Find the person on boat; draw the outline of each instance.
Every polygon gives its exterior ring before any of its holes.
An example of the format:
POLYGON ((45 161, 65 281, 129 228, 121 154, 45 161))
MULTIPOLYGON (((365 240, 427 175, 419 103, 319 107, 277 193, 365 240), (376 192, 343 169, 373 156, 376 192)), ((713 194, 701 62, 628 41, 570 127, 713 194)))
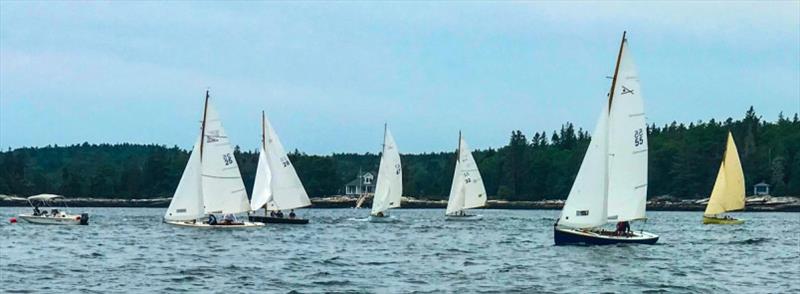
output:
POLYGON ((630 226, 628 221, 622 221, 617 223, 617 228, 615 234, 618 236, 627 236, 630 231, 631 231, 630 226))
POLYGON ((235 222, 235 218, 233 214, 229 213, 224 215, 223 218, 222 224, 226 224, 227 225, 231 224, 235 222))
POLYGON ((54 217, 58 216, 59 211, 57 210, 59 209, 52 209, 51 212, 52 216, 54 217))
POLYGON ((275 211, 273 210, 271 210, 270 213, 270 217, 274 217, 273 218, 277 217, 277 215, 275 211))
POLYGON ((382 212, 378 212, 376 215, 376 217, 384 217, 384 213, 382 212))
POLYGON ((38 206, 34 206, 33 212, 33 216, 39 216, 41 213, 40 208, 39 210, 38 206))
POLYGON ((217 220, 214 214, 209 214, 208 220, 208 224, 211 225, 217 225, 217 220))
POLYGON ((296 217, 296 215, 293 209, 291 209, 289 214, 289 218, 291 219, 295 219, 296 217))
POLYGON ((280 210, 278 210, 276 214, 276 217, 279 218, 284 218, 284 215, 282 211, 280 210))

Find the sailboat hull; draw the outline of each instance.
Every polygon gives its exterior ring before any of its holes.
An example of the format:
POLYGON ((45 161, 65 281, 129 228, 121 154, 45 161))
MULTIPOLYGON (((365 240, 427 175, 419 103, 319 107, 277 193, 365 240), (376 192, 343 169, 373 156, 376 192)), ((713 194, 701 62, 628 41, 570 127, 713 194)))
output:
POLYGON ((484 217, 481 215, 447 215, 445 219, 445 220, 450 221, 475 221, 480 220, 484 217))
POLYGON ((243 222, 235 224, 223 225, 222 224, 212 225, 202 222, 180 221, 164 221, 165 223, 176 226, 183 227, 189 227, 211 229, 236 229, 251 228, 262 227, 266 225, 258 222, 243 222))
POLYGON ((703 219, 703 224, 716 224, 731 225, 742 224, 746 221, 743 220, 730 218, 730 219, 711 217, 704 216, 703 219))
POLYGON ((658 241, 659 236, 651 233, 642 231, 638 232, 634 232, 632 236, 616 236, 606 233, 606 234, 596 231, 581 229, 575 229, 555 226, 554 229, 554 240, 556 245, 600 245, 623 244, 654 244, 658 241))
POLYGON ((263 216, 249 216, 249 220, 253 222, 267 223, 290 224, 309 224, 309 219, 293 218, 282 218, 263 216))

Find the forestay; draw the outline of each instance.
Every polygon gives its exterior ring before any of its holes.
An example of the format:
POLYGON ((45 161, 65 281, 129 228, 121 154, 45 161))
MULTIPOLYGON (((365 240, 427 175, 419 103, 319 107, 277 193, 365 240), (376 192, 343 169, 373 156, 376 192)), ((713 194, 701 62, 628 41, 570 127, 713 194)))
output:
POLYGON ((486 191, 479 170, 468 146, 463 138, 459 138, 459 153, 455 168, 446 214, 452 214, 465 209, 480 207, 486 205, 486 191))
POLYGON ((388 127, 385 132, 384 144, 381 158, 376 186, 371 213, 376 214, 379 212, 383 212, 390 208, 400 207, 402 192, 402 168, 399 153, 395 142, 388 127))
POLYGON ((204 215, 201 179, 200 142, 199 135, 192 151, 179 183, 164 217, 166 220, 177 221, 183 221, 194 220, 200 218, 204 215))
POLYGON ((627 48, 627 42, 625 39, 622 45, 616 82, 609 114, 608 146, 609 150, 608 175, 608 222, 626 221, 645 218, 648 169, 648 151, 647 130, 642 95, 637 70, 627 48))
POLYGON ((607 178, 607 136, 608 110, 604 106, 599 117, 589 145, 577 175, 561 213, 558 224, 575 228, 587 228, 599 226, 606 223, 607 215, 607 178))
POLYGON ((745 208, 745 190, 743 173, 736 146, 733 137, 729 131, 727 141, 727 145, 719 171, 706 209, 704 215, 710 216, 722 213, 728 211, 739 210, 745 208))
POLYGON ((217 113, 213 106, 208 102, 206 113, 203 150, 202 151, 202 183, 203 199, 206 213, 237 213, 249 211, 250 207, 239 169, 228 138, 217 113))

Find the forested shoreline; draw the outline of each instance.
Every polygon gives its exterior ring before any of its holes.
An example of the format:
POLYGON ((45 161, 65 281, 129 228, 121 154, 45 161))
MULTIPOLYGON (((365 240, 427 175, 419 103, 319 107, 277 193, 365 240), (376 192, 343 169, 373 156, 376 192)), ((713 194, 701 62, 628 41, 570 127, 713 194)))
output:
MULTIPOLYGON (((665 126, 648 125, 649 153, 649 196, 669 195, 678 198, 699 198, 710 194, 723 152, 728 129, 733 133, 744 169, 748 194, 752 192, 752 185, 761 182, 770 183, 772 195, 800 195, 800 123, 797 112, 790 118, 781 114, 776 122, 763 121, 751 107, 741 119, 699 121, 687 124, 674 122, 665 126)), ((190 151, 161 145, 117 144, 82 144, 68 146, 27 147, 0 152, 0 194, 25 195, 52 193, 75 197, 118 198, 122 199, 170 197, 178 183, 190 151)), ((538 131, 527 137, 521 130, 513 131, 507 145, 497 149, 475 150, 473 154, 478 164, 490 198, 512 200, 565 199, 568 193, 590 140, 590 133, 566 123, 557 131, 538 131)), ((335 153, 331 155, 310 155, 294 150, 289 156, 310 196, 317 197, 343 194, 345 184, 356 177, 358 171, 377 171, 379 154, 335 153)), ((428 199, 445 199, 449 193, 455 158, 454 151, 417 154, 402 154, 405 195, 428 199)), ((248 193, 252 187, 258 156, 257 151, 240 150, 237 146, 235 153, 248 193)))

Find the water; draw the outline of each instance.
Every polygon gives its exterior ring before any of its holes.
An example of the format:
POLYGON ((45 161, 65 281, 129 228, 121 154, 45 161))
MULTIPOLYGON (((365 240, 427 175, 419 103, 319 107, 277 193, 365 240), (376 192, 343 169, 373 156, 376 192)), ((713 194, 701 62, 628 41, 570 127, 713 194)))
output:
MULTIPOLYGON (((9 292, 70 290, 84 292, 274 292, 616 292, 800 292, 800 213, 739 213, 748 223, 737 226, 702 225, 700 212, 650 212, 645 229, 661 235, 658 245, 582 246, 552 246, 552 224, 559 211, 523 210, 478 210, 485 218, 477 222, 444 222, 441 210, 396 210, 393 215, 402 221, 395 223, 370 223, 351 219, 368 215, 368 210, 336 209, 310 209, 300 213, 312 219, 312 223, 304 226, 278 225, 246 230, 207 230, 176 227, 160 223, 164 209, 128 208, 72 208, 72 212, 86 211, 92 215, 90 226, 48 226, 25 224, 10 225, 7 219, 26 208, 0 208, 2 238, 0 242, 0 289, 9 292)), ((634 230, 643 225, 635 223, 634 230)))

